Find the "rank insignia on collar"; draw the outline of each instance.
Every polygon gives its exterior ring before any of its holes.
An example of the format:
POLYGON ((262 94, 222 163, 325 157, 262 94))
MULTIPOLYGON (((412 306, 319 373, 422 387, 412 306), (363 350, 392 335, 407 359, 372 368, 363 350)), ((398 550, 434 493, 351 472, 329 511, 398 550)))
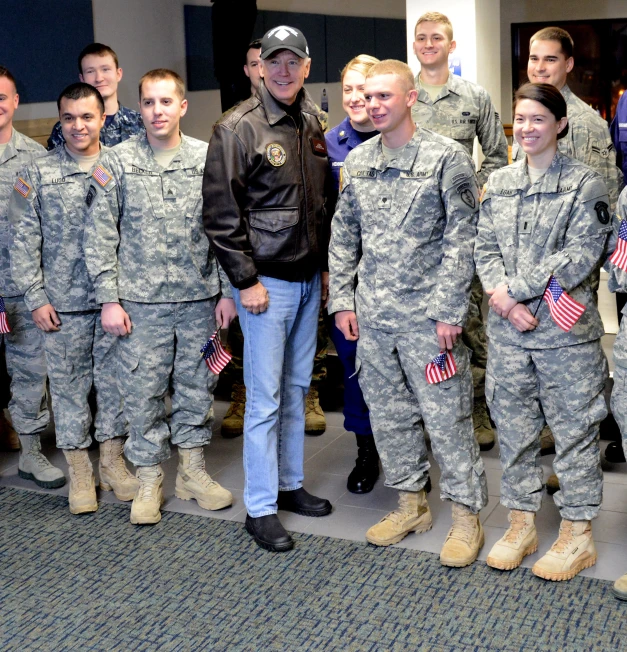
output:
POLYGON ((266 155, 267 159, 272 166, 277 167, 283 166, 285 164, 287 157, 286 153, 284 149, 280 144, 276 143, 272 143, 266 146, 266 155))
POLYGON ((27 183, 19 176, 13 188, 25 198, 28 198, 29 194, 31 190, 31 186, 27 183))
POLYGON ((104 188, 110 181, 112 177, 101 164, 93 172, 92 176, 99 185, 104 188))

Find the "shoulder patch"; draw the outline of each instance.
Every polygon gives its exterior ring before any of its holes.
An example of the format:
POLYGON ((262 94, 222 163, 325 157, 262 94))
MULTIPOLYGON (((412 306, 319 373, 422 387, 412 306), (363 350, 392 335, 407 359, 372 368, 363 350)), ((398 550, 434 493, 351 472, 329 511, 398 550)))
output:
POLYGON ((94 171, 92 175, 94 179, 100 186, 104 188, 112 179, 112 175, 100 164, 94 171))
POLYGON ((610 222, 610 214, 608 210, 608 204, 603 201, 597 201, 594 207, 598 219, 601 224, 606 225, 610 222))
POLYGON ((85 201, 87 207, 90 207, 97 193, 95 186, 91 185, 87 194, 85 201))
POLYGON ((28 198, 31 190, 31 186, 19 176, 14 185, 14 189, 25 198, 28 198))

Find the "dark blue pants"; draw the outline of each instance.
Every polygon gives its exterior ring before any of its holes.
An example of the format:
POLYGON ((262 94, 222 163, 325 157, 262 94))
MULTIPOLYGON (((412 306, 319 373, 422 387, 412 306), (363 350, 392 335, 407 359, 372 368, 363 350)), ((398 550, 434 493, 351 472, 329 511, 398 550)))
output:
POLYGON ((330 335, 344 370, 344 426, 347 431, 351 431, 358 435, 373 435, 369 416, 369 411, 360 388, 355 370, 357 342, 346 340, 341 332, 335 325, 333 317, 330 317, 330 335))

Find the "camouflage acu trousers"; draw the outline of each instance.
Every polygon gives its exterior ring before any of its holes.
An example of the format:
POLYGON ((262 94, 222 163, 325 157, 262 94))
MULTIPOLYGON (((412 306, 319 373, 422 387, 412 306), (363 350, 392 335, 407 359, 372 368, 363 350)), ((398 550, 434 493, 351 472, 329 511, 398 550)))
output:
POLYGON ((46 378, 46 363, 43 345, 43 333, 37 328, 25 303, 23 297, 9 297, 4 299, 7 318, 11 332, 6 334, 0 334, 0 344, 4 340, 6 362, 8 374, 11 378, 10 388, 11 396, 8 406, 14 428, 20 434, 35 434, 44 430, 49 422, 49 413, 47 405, 46 378))
POLYGON ((359 383, 368 406, 376 444, 386 476, 386 486, 399 490, 416 492, 425 487, 429 466, 423 428, 429 431, 434 456, 441 470, 440 488, 442 499, 464 504, 476 514, 486 505, 488 496, 484 467, 474 435, 472 416, 472 384, 468 353, 464 344, 458 340, 453 350, 458 372, 450 379, 429 386, 425 376, 425 366, 440 353, 434 324, 433 331, 402 333, 389 333, 360 326, 360 336, 357 349, 357 366, 359 370, 359 383))
POLYGON ((472 282, 467 322, 462 335, 464 344, 470 349, 470 359, 475 399, 481 399, 485 397, 485 377, 488 351, 485 325, 482 311, 483 295, 483 288, 476 273, 472 282))
POLYGON ((619 426, 621 433, 623 450, 627 452, 627 368, 616 364, 613 376, 613 386, 611 398, 611 410, 614 417, 619 426))
POLYGON ((92 417, 88 403, 88 396, 93 385, 96 397, 97 410, 94 422, 96 440, 100 442, 127 434, 123 410, 123 402, 117 386, 115 370, 116 338, 101 329, 100 310, 68 313, 58 313, 61 324, 59 331, 44 333, 44 342, 54 417, 57 446, 62 449, 85 449, 92 443, 89 431, 92 417))
POLYGON ((203 447, 210 441, 213 419, 213 393, 218 377, 210 372, 199 351, 216 328, 214 311, 215 299, 188 302, 151 304, 121 301, 123 308, 129 314, 132 324, 132 333, 118 340, 118 370, 119 386, 125 401, 125 416, 129 424, 129 437, 125 446, 126 457, 136 466, 151 466, 162 462, 170 457, 170 442, 183 448, 203 447), (170 392, 172 408, 170 427, 166 420, 165 395, 170 392))
POLYGON ((599 425, 608 413, 603 391, 608 374, 608 365, 599 340, 555 349, 527 349, 490 340, 486 384, 486 399, 497 428, 503 472, 501 483, 501 503, 510 509, 538 512, 541 505, 543 482, 542 471, 537 462, 540 452, 539 434, 546 420, 554 435, 556 451, 553 467, 560 484, 560 491, 553 496, 563 518, 570 520, 589 520, 597 516, 602 498, 602 477, 599 446, 599 425))

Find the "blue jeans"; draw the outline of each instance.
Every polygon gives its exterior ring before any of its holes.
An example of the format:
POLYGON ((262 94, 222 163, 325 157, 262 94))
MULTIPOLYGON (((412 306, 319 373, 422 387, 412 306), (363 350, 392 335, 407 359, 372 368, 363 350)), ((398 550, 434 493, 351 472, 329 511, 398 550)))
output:
POLYGON ((241 306, 239 290, 232 288, 244 337, 244 381, 246 388, 246 406, 244 422, 244 459, 245 481, 244 500, 248 514, 254 518, 277 513, 277 492, 301 488, 303 480, 303 470, 305 399, 311 380, 316 343, 320 297, 320 276, 317 272, 310 281, 290 282, 263 276, 258 277, 269 293, 269 308, 264 312, 255 316, 241 306))

